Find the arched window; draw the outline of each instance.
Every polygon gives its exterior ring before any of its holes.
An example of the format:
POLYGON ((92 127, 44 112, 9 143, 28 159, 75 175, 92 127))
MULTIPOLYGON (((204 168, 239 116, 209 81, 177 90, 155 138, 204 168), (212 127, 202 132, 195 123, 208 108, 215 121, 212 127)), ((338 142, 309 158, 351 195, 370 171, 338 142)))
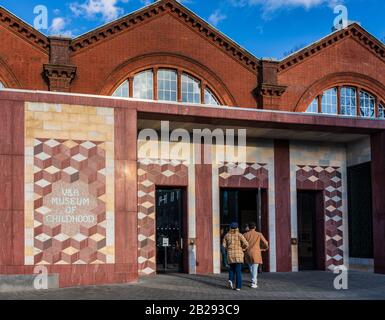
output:
POLYGON ((356 89, 351 87, 342 87, 340 92, 341 96, 341 114, 344 115, 353 116, 357 115, 357 96, 356 89))
POLYGON ((128 98, 129 96, 129 82, 130 81, 126 80, 119 86, 113 94, 113 96, 118 97, 123 97, 128 98))
POLYGON ((199 104, 200 102, 201 104, 201 82, 193 77, 187 74, 183 73, 182 76, 182 102, 195 103, 199 104))
POLYGON ((307 110, 305 111, 308 113, 318 113, 318 98, 315 98, 309 106, 307 110))
POLYGON ((152 100, 154 96, 153 91, 154 93, 153 84, 153 71, 151 70, 147 70, 135 75, 134 79, 133 88, 133 92, 134 98, 141 99, 145 99, 152 100))
POLYGON ((363 91, 361 91, 360 94, 360 115, 363 117, 375 117, 375 109, 376 99, 372 95, 367 92, 363 91))
POLYGON ((115 90, 112 96, 117 97, 132 97, 138 99, 169 101, 200 104, 215 105, 220 105, 220 101, 208 86, 202 80, 191 75, 187 71, 172 69, 158 68, 155 75, 153 69, 149 69, 130 76, 115 90), (204 96, 202 97, 203 92, 204 96))
POLYGON ((378 113, 379 118, 384 119, 385 119, 385 105, 382 103, 380 103, 379 106, 379 115, 378 113))
POLYGON ((177 95, 178 91, 177 84, 177 73, 175 70, 163 69, 159 69, 157 77, 158 85, 158 100, 165 101, 177 101, 177 95))
POLYGON ((214 95, 210 89, 206 88, 205 91, 205 104, 210 105, 220 105, 219 101, 218 100, 215 95, 214 95))
POLYGON ((357 116, 369 118, 373 118, 377 117, 385 120, 385 104, 377 97, 364 90, 349 86, 342 86, 340 87, 334 87, 325 91, 314 99, 308 107, 306 111, 308 113, 318 113, 318 110, 325 114, 338 114, 348 116, 357 116))
POLYGON ((324 92, 322 98, 322 107, 321 109, 323 114, 337 114, 337 90, 335 87, 324 92))

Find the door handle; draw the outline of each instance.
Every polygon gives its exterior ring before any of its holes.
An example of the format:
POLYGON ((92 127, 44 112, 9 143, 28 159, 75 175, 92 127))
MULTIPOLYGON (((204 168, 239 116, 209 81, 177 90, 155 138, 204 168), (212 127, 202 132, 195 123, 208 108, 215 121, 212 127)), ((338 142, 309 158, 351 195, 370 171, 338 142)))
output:
POLYGON ((183 238, 180 239, 181 247, 180 245, 182 251, 183 249, 183 238))

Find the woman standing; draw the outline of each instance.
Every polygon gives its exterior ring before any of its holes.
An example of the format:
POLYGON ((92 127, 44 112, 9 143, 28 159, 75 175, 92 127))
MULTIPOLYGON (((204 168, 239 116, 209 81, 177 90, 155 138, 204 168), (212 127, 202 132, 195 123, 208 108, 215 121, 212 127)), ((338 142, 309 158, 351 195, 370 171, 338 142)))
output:
POLYGON ((226 235, 223 240, 223 245, 227 252, 227 256, 228 262, 230 266, 229 271, 229 287, 234 290, 234 282, 236 285, 236 290, 240 291, 242 287, 242 266, 244 262, 244 250, 247 250, 248 246, 248 243, 244 237, 239 231, 238 224, 234 222, 230 226, 230 231, 226 235))

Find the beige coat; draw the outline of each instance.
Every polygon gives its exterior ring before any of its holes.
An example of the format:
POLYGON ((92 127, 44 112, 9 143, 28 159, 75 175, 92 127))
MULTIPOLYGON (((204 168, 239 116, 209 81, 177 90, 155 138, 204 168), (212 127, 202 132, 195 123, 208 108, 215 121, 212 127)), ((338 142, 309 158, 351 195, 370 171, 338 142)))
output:
POLYGON ((223 240, 223 245, 227 251, 227 255, 228 263, 231 264, 239 263, 243 264, 244 262, 244 250, 248 249, 248 244, 244 237, 239 231, 238 229, 231 229, 226 235, 223 240))
POLYGON ((262 255, 261 251, 265 251, 268 250, 269 246, 268 247, 268 242, 261 233, 258 232, 254 230, 251 230, 244 234, 244 236, 246 240, 249 244, 249 246, 246 252, 245 258, 245 262, 249 264, 263 264, 262 255), (261 245, 262 243, 262 247, 261 249, 261 245))

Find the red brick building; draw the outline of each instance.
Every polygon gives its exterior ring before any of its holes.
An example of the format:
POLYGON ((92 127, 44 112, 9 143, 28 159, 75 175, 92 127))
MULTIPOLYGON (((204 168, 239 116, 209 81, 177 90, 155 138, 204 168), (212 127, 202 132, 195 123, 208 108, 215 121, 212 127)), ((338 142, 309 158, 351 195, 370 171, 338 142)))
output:
MULTIPOLYGON (((46 265, 51 274, 58 274, 61 286, 133 281, 140 275, 147 276, 163 271, 165 266, 174 271, 203 274, 220 272, 220 231, 234 219, 243 224, 254 220, 270 241, 270 251, 265 256, 265 270, 283 272, 310 269, 332 269, 336 266, 362 264, 374 266, 374 272, 385 273, 385 190, 385 46, 362 27, 354 23, 279 61, 258 59, 175 0, 162 0, 74 39, 45 36, 0 7, 0 83, 4 88, 0 92, 0 274, 32 274, 36 265, 46 265), (139 134, 143 128, 160 133, 162 121, 170 121, 170 129, 181 128, 189 135, 197 128, 222 129, 247 129, 246 161, 241 163, 235 156, 221 161, 202 164, 170 154, 145 157, 139 152, 146 140, 139 134)), ((203 145, 202 141, 192 141, 186 145, 193 155, 200 151, 209 158, 214 157, 213 148, 221 144, 203 145)))

